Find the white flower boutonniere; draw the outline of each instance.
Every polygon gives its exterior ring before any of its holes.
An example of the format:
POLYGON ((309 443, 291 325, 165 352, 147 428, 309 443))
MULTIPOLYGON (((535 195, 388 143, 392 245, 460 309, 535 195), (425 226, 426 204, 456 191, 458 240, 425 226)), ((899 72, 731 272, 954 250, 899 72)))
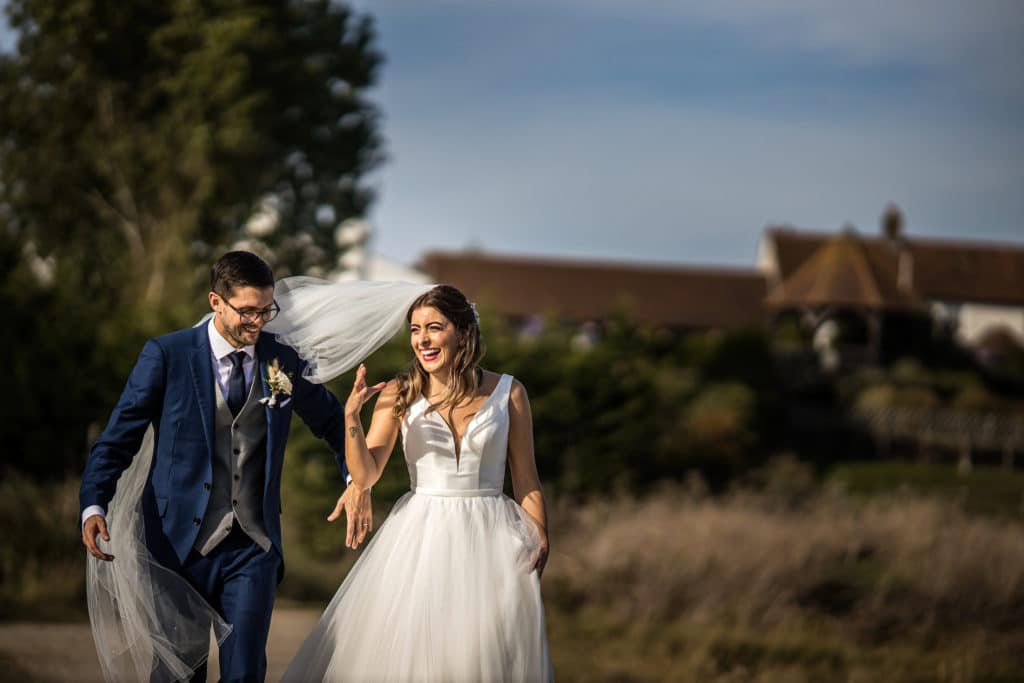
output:
MULTIPOLYGON (((267 366, 267 376, 264 378, 271 391, 271 396, 267 397, 261 398, 259 402, 273 408, 278 405, 278 395, 291 397, 292 387, 291 377, 294 373, 286 373, 281 367, 278 359, 274 358, 267 366)), ((288 402, 290 398, 281 402, 281 406, 288 402)))

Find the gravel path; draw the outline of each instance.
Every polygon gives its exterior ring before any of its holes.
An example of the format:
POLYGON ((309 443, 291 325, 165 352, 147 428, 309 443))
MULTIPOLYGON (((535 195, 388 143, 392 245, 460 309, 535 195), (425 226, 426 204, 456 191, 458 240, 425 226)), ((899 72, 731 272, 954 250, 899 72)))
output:
MULTIPOLYGON (((88 624, 50 624, 12 623, 0 625, 0 680, 41 683, 51 683, 73 681, 77 683, 104 683, 100 673, 93 640, 88 624)), ((274 611, 268 645, 268 682, 278 681, 284 672, 285 668, 307 634, 311 632, 321 613, 315 609, 279 608, 274 611)), ((216 648, 212 648, 208 679, 216 682, 218 669, 216 648)))

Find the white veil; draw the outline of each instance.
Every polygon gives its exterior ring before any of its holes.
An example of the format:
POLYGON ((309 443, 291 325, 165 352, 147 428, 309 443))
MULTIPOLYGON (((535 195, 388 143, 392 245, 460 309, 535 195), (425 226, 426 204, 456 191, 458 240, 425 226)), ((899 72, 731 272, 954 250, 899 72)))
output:
MULTIPOLYGON (((186 680, 208 658, 211 628, 219 645, 232 629, 182 576, 156 562, 146 546, 141 500, 153 459, 153 430, 151 426, 131 466, 122 473, 106 516, 111 541, 103 548, 116 559, 108 563, 87 555, 87 594, 91 625, 103 676, 108 683, 167 682, 186 680)), ((410 304, 434 285, 393 282, 331 282, 305 276, 281 279, 275 286, 275 297, 282 313, 263 328, 297 351, 310 365, 304 374, 310 382, 323 383, 349 370, 401 330, 410 304)))
POLYGON ((186 680, 206 660, 209 650, 211 623, 218 645, 232 629, 180 575, 157 562, 146 547, 141 499, 152 461, 154 429, 150 427, 132 464, 122 475, 106 516, 111 539, 104 550, 116 558, 108 563, 87 555, 87 595, 92 631, 104 679, 110 683, 134 683, 147 680, 156 682, 186 680))
POLYGON ((312 383, 325 383, 355 366, 397 333, 405 323, 409 307, 419 296, 433 288, 433 284, 416 284, 400 282, 373 282, 355 281, 334 283, 315 278, 299 276, 282 279, 275 288, 275 296, 282 313, 264 327, 265 331, 275 334, 280 342, 295 349, 308 364, 304 376, 312 383))

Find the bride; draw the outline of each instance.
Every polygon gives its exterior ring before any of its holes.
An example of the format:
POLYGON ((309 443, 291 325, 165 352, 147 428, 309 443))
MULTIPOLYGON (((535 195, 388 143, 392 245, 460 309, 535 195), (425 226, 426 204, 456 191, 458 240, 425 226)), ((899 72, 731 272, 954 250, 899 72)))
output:
POLYGON ((539 582, 548 554, 545 503, 534 460, 531 413, 525 388, 514 378, 484 370, 478 365, 484 351, 476 311, 459 290, 441 284, 415 299, 407 316, 415 358, 408 369, 389 382, 368 386, 365 366, 360 366, 346 406, 346 461, 355 485, 368 489, 379 479, 401 432, 411 486, 348 575, 285 674, 283 681, 553 681, 539 582), (379 393, 369 431, 364 434, 359 415, 364 403, 379 393), (507 459, 517 503, 502 494, 507 459))

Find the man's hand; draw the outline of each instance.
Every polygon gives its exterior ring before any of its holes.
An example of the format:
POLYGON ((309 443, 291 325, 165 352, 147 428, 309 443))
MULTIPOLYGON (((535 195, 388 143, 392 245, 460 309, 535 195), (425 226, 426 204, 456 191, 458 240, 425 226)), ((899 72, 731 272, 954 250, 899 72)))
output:
POLYGON ((107 528, 105 519, 102 515, 96 514, 87 518, 82 529, 82 540, 87 549, 90 554, 99 559, 105 561, 112 561, 115 557, 102 551, 97 544, 96 536, 100 535, 104 541, 109 542, 110 538, 107 528))
POLYGON ((371 498, 369 489, 364 491, 353 485, 349 485, 337 502, 333 511, 327 518, 330 523, 340 518, 343 509, 347 517, 347 532, 345 546, 355 550, 364 540, 368 532, 372 531, 372 513, 371 498))

